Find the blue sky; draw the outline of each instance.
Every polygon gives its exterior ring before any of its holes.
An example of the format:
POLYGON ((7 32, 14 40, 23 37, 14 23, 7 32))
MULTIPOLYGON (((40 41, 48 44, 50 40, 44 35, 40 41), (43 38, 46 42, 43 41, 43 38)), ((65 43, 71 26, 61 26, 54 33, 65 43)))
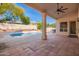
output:
MULTIPOLYGON (((35 22, 42 21, 42 16, 40 12, 35 9, 28 6, 24 4, 20 3, 16 3, 16 5, 24 9, 25 11, 25 13, 24 14, 29 17, 30 17, 31 21, 35 22)), ((56 22, 55 19, 48 16, 46 17, 47 23, 55 23, 56 22)))

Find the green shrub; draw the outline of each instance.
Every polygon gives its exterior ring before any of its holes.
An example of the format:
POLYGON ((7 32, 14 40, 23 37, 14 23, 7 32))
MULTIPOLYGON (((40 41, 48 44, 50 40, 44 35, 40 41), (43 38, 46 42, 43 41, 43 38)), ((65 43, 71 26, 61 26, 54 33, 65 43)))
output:
POLYGON ((42 29, 42 22, 38 22, 37 27, 38 29, 42 29))
POLYGON ((30 24, 30 18, 26 16, 23 15, 20 17, 22 22, 24 23, 22 24, 30 24))

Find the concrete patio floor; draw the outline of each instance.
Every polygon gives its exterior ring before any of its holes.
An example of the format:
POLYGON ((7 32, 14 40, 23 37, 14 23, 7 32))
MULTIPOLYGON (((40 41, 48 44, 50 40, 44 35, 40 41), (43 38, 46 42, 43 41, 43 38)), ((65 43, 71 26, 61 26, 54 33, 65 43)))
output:
POLYGON ((75 38, 70 38, 64 35, 62 36, 63 35, 58 35, 53 33, 49 33, 48 36, 48 40, 43 40, 41 39, 41 35, 34 35, 30 37, 26 37, 16 38, 12 37, 14 38, 6 36, 4 36, 2 37, 1 35, 0 39, 0 43, 4 43, 9 47, 5 49, 0 51, 0 55, 3 56, 77 56, 78 55, 79 57, 79 39, 75 38))

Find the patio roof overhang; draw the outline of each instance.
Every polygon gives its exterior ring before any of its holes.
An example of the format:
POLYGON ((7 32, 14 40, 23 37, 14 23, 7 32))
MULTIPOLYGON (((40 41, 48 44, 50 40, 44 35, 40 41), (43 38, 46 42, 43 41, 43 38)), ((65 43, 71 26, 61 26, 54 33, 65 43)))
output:
POLYGON ((68 8, 68 9, 64 11, 66 12, 62 14, 61 12, 59 15, 58 15, 56 11, 57 7, 57 3, 24 3, 27 5, 31 7, 36 9, 37 10, 41 12, 46 11, 47 15, 48 15, 56 19, 63 17, 68 14, 78 10, 77 7, 78 9, 78 4, 76 3, 61 3, 58 5, 65 7, 63 8, 68 8))

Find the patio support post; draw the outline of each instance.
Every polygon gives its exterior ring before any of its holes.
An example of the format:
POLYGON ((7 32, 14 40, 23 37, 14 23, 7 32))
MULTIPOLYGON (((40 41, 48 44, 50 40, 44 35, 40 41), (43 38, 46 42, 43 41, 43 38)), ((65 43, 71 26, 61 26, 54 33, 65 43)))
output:
POLYGON ((79 16, 79 3, 78 5, 78 18, 79 16))
POLYGON ((42 38, 43 40, 47 40, 46 29, 46 15, 47 17, 46 12, 43 12, 42 15, 42 38))
POLYGON ((79 24, 79 3, 78 6, 78 16, 77 21, 77 25, 76 29, 77 27, 77 33, 79 39, 79 26, 78 28, 79 24))

